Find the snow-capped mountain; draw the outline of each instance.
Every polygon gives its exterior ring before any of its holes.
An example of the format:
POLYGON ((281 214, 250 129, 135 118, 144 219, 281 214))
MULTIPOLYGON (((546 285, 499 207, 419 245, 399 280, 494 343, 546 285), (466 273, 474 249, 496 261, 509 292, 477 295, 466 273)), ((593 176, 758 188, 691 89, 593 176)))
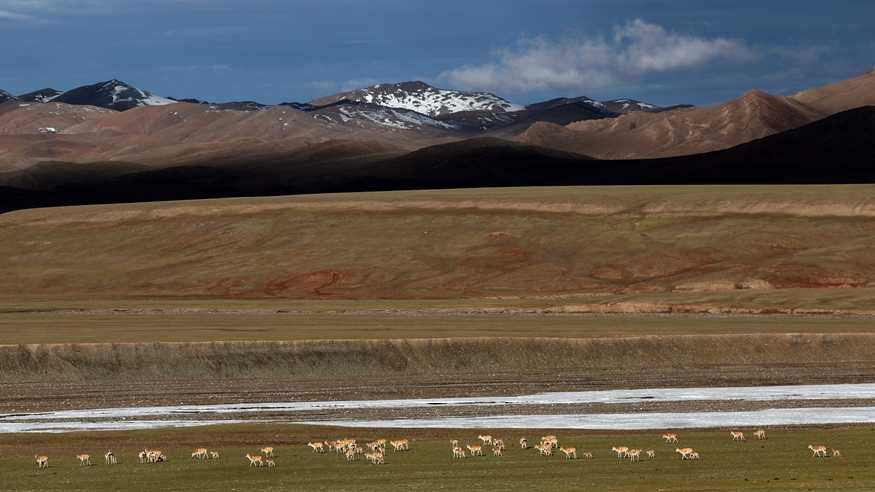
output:
POLYGON ((29 102, 46 103, 51 101, 63 93, 61 91, 51 88, 42 89, 17 96, 17 99, 23 102, 29 102))
POLYGON ((379 84, 364 88, 320 98, 310 102, 315 106, 323 106, 344 100, 374 104, 386 107, 410 110, 434 117, 464 111, 490 111, 495 113, 516 111, 522 109, 506 100, 488 92, 473 92, 439 89, 420 81, 389 84, 379 84))
POLYGON ((588 106, 592 111, 608 116, 613 116, 614 114, 605 103, 595 100, 585 96, 570 98, 562 97, 527 105, 525 109, 532 111, 542 111, 568 105, 588 106))
POLYGON ((661 107, 648 103, 632 99, 622 99, 616 99, 603 102, 607 109, 615 113, 622 114, 644 111, 645 112, 659 112, 663 110, 661 107))
POLYGON ((14 96, 8 92, 1 89, 0 90, 0 103, 3 103, 16 100, 16 97, 14 96))
POLYGON ((77 105, 90 105, 122 111, 143 106, 156 106, 172 104, 176 102, 170 99, 154 95, 147 91, 141 90, 121 81, 114 79, 108 81, 80 87, 67 91, 56 97, 51 101, 77 105))
POLYGON ((329 123, 360 126, 360 127, 377 125, 388 129, 405 130, 419 130, 428 129, 453 130, 457 127, 450 123, 440 121, 419 112, 400 108, 394 108, 368 103, 353 103, 345 100, 338 103, 306 110, 313 115, 314 119, 329 123))

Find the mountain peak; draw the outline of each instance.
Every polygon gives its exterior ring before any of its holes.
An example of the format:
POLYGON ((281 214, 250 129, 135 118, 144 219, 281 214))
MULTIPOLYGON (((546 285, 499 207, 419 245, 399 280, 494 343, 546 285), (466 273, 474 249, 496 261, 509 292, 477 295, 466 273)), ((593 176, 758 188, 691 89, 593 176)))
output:
POLYGON ((16 100, 16 97, 4 90, 0 89, 0 103, 3 103, 8 101, 12 101, 16 100))
POLYGON ((176 101, 151 94, 150 92, 139 89, 123 81, 112 79, 107 81, 79 87, 66 92, 52 99, 54 101, 70 104, 97 106, 122 111, 143 106, 155 106, 172 104, 176 101))

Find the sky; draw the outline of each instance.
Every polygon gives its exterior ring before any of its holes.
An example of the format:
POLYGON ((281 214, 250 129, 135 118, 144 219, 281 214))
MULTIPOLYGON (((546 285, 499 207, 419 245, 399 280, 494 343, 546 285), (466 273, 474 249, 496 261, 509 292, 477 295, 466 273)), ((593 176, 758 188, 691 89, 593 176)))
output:
POLYGON ((584 95, 598 99, 628 97, 663 105, 683 103, 708 104, 729 100, 753 88, 784 95, 863 73, 875 64, 875 0, 383 0, 0 0, 0 88, 18 94, 45 87, 64 89, 116 78, 163 96, 194 97, 210 101, 255 100, 265 103, 301 101, 375 83, 420 80, 442 88, 491 91, 521 105, 555 97, 584 95))

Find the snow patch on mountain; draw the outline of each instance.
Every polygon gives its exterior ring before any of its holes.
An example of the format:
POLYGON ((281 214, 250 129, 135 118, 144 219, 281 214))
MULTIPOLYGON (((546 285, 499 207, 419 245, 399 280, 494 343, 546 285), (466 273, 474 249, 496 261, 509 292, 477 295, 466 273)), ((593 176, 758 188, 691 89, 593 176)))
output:
POLYGON ((373 104, 391 108, 411 110, 433 117, 466 111, 489 111, 498 113, 516 111, 523 109, 496 95, 485 92, 473 92, 439 89, 419 81, 390 84, 380 84, 315 100, 312 104, 318 106, 335 103, 342 100, 373 104))

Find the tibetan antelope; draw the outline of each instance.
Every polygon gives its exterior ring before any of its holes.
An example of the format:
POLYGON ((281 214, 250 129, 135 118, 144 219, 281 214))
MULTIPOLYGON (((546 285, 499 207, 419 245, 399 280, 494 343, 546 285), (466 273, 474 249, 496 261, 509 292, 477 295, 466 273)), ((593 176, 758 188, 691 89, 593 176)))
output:
POLYGON ((215 451, 210 451, 210 459, 215 460, 221 459, 220 458, 220 453, 215 451))
POLYGON ((367 453, 363 456, 372 464, 376 465, 380 464, 384 464, 384 455, 379 452, 375 452, 371 453, 367 453))
POLYGON ((34 458, 36 463, 38 467, 38 469, 48 468, 48 465, 49 459, 47 456, 43 455, 34 455, 34 458))
POLYGON ((677 448, 676 447, 675 452, 681 455, 681 460, 686 460, 691 459, 690 457, 691 453, 694 453, 694 450, 691 448, 677 448))
POLYGON ((350 462, 355 461, 356 461, 358 457, 358 453, 356 451, 357 448, 348 448, 345 454, 346 461, 350 462))
POLYGON ((473 444, 471 445, 467 445, 466 447, 472 456, 483 456, 482 445, 473 444))
POLYGON ((576 448, 574 447, 560 447, 559 450, 564 454, 566 459, 577 459, 576 448))
POLYGON ((745 437, 743 432, 737 431, 730 431, 731 439, 733 441, 745 441, 745 437))
POLYGON ((499 456, 503 456, 503 448, 501 447, 496 446, 492 448, 492 452, 494 456, 499 457, 499 456))
POLYGON ((808 445, 808 449, 812 451, 814 457, 827 457, 827 447, 823 445, 808 445))
POLYGON ((698 452, 694 451, 691 453, 690 454, 690 459, 693 460, 699 460, 700 458, 700 456, 698 452))
POLYGON ((835 449, 833 449, 832 452, 832 457, 841 457, 841 454, 839 450, 835 449))
POLYGON ((105 464, 109 465, 113 465, 117 464, 117 458, 111 450, 110 450, 104 455, 105 459, 105 464))
POLYGON ((274 457, 274 448, 272 447, 264 447, 259 451, 266 457, 274 457))
POLYGON ((548 436, 543 436, 541 439, 542 444, 545 443, 550 444, 552 448, 558 448, 559 446, 559 442, 558 438, 554 435, 546 435, 548 436))
POLYGON ((204 460, 208 459, 209 453, 208 455, 208 450, 205 448, 197 448, 191 455, 191 459, 204 460))
POLYGON ((244 456, 249 460, 249 466, 261 467, 265 465, 264 464, 263 457, 259 455, 252 455, 248 453, 244 456))
POLYGON ((520 444, 521 449, 528 449, 528 441, 525 437, 521 437, 519 441, 519 446, 520 444))
POLYGON ((593 459, 593 454, 590 452, 583 452, 581 456, 582 456, 583 459, 593 459))
POLYGON ((633 462, 637 462, 640 461, 640 455, 642 450, 640 449, 631 449, 626 452, 626 456, 633 462))
POLYGON ((80 462, 80 466, 91 466, 92 464, 90 459, 90 455, 86 454, 78 454, 80 455, 76 455, 76 457, 79 461, 80 462))
POLYGON ((266 464, 268 468, 275 468, 276 466, 276 464, 274 460, 269 458, 265 460, 265 464, 266 464))
POLYGON ((493 439, 491 435, 478 435, 478 439, 485 445, 491 445, 493 439))
POLYGON ((630 448, 623 446, 619 447, 612 447, 611 450, 616 454, 618 459, 621 459, 626 457, 626 453, 630 450, 628 449, 630 448))
POLYGON ((759 429, 752 434, 759 440, 763 440, 767 439, 766 432, 766 431, 762 429, 759 429))
POLYGON ((324 442, 309 442, 308 441, 307 446, 311 448, 314 453, 323 453, 325 449, 323 443, 324 442))
POLYGON ((655 458, 655 450, 651 449, 649 450, 647 450, 646 453, 649 459, 651 459, 655 458))
POLYGON ((460 447, 456 446, 454 446, 452 450, 453 454, 453 458, 465 458, 466 454, 464 450, 460 447))
POLYGON ((492 443, 493 447, 499 448, 503 450, 506 447, 504 442, 503 439, 494 438, 492 443))
POLYGON ((663 440, 667 443, 678 443, 678 437, 676 433, 666 433, 661 436, 663 440))
POLYGON ((138 454, 138 462, 142 464, 147 462, 147 451, 143 450, 145 451, 140 451, 138 454))
POLYGON ((394 451, 409 451, 409 439, 399 439, 401 440, 390 441, 390 445, 393 447, 394 451))
POLYGON ((535 449, 538 450, 539 454, 543 456, 552 456, 553 452, 553 446, 547 443, 541 443, 534 446, 535 449))

